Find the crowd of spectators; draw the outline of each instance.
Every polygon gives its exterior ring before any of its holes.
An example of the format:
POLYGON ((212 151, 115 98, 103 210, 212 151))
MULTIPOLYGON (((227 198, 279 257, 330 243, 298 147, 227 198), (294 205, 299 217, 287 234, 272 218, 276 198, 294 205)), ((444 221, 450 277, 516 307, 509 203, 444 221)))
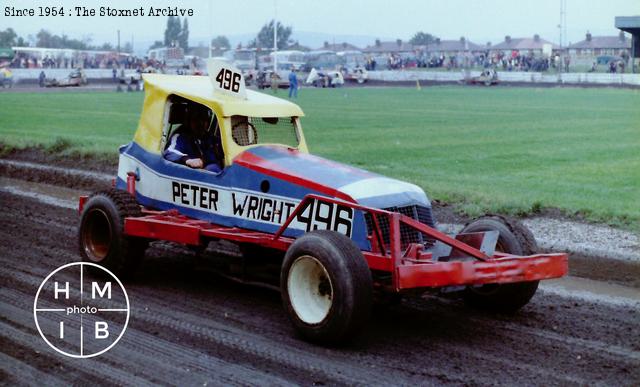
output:
POLYGON ((460 53, 452 55, 438 54, 420 52, 414 55, 401 56, 397 54, 388 55, 387 69, 391 70, 415 67, 422 68, 443 68, 449 70, 468 68, 492 68, 504 71, 546 71, 550 69, 557 69, 561 68, 565 71, 569 71, 570 59, 567 55, 561 59, 556 53, 549 58, 545 58, 540 55, 535 55, 532 51, 523 52, 516 50, 506 53, 502 51, 487 51, 481 52, 474 52, 460 53))
POLYGON ((376 59, 370 56, 366 58, 365 65, 365 69, 368 71, 375 71, 376 69, 377 64, 376 59))
POLYGON ((64 69, 72 69, 80 67, 86 69, 110 69, 114 68, 143 70, 149 67, 157 69, 163 68, 164 64, 153 59, 136 57, 132 55, 119 55, 116 52, 104 54, 92 54, 80 53, 70 58, 61 55, 56 57, 47 55, 43 58, 39 58, 34 55, 30 55, 23 53, 18 53, 9 64, 9 67, 16 68, 64 69))

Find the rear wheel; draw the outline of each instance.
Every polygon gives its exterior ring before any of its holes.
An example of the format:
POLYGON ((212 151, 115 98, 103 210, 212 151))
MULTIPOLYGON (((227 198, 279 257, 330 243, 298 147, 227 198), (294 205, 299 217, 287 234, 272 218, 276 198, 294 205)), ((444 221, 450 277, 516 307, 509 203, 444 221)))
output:
POLYGON ((336 344, 351 338, 362 328, 367 321, 371 310, 373 288, 370 270, 359 248, 347 236, 331 231, 314 231, 299 238, 292 244, 286 254, 281 271, 281 286, 283 303, 289 318, 297 331, 307 340, 327 344, 336 344))
POLYGON ((117 275, 128 276, 134 273, 141 260, 148 245, 148 241, 144 239, 125 236, 123 232, 125 218, 141 216, 140 207, 133 196, 122 190, 111 189, 94 193, 87 201, 82 211, 78 236, 80 253, 83 261, 95 263, 105 267, 117 275))
MULTIPOLYGON (((515 312, 528 303, 534 295, 538 287, 538 281, 507 284, 491 284, 467 287, 464 293, 464 300, 468 305, 481 309, 503 312, 515 312)), ((486 216, 475 220, 466 226, 460 233, 471 232, 498 231, 499 235, 496 247, 496 251, 518 255, 531 255, 536 253, 537 247, 535 239, 530 231, 522 223, 510 218, 499 216, 486 216)))

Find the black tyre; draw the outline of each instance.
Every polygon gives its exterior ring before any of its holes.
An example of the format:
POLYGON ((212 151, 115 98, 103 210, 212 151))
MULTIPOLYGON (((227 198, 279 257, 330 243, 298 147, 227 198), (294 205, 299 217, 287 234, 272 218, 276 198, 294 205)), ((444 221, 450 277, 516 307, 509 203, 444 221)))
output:
POLYGON ((324 344, 338 344, 352 338, 367 322, 371 311, 373 291, 371 272, 360 250, 349 238, 336 232, 323 230, 310 232, 299 238, 288 249, 281 270, 281 286, 283 303, 289 318, 297 331, 307 340, 324 344))
MULTIPOLYGON (((491 284, 467 287, 464 293, 464 300, 468 305, 481 309, 508 313, 517 311, 529 302, 537 290, 539 281, 533 281, 508 284, 491 284)), ((475 220, 466 226, 461 232, 499 231, 499 235, 496 250, 507 253, 518 255, 531 255, 536 253, 537 247, 535 239, 531 232, 522 224, 514 219, 500 216, 486 216, 475 220)))
POLYGON ((133 196, 122 190, 111 189, 94 193, 87 201, 82 211, 78 235, 80 255, 83 261, 99 264, 119 276, 128 277, 134 273, 140 262, 148 245, 148 241, 140 238, 128 237, 123 234, 124 219, 128 217, 136 217, 141 215, 140 207, 133 196))

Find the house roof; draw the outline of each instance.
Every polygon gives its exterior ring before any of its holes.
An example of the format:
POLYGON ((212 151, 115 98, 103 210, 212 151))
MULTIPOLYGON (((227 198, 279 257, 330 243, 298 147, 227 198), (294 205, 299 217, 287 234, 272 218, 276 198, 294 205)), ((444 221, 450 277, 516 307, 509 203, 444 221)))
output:
POLYGON ((631 48, 631 39, 627 38, 622 41, 619 36, 591 36, 591 39, 587 39, 568 46, 568 48, 575 49, 613 48, 616 49, 631 48))
POLYGON ((491 50, 538 50, 542 49, 544 44, 551 44, 553 49, 559 49, 559 46, 551 42, 541 38, 537 38, 511 38, 508 40, 506 39, 502 42, 491 46, 491 50))
POLYGON ((466 41, 456 40, 441 40, 426 46, 422 46, 425 50, 430 51, 466 51, 468 50, 473 51, 482 50, 486 48, 486 47, 479 45, 467 40, 466 41))
POLYGON ((335 52, 342 51, 360 51, 361 49, 349 43, 343 42, 341 43, 329 44, 325 46, 323 46, 317 49, 317 51, 322 51, 326 50, 335 52))
POLYGON ((414 51, 415 47, 411 44, 403 41, 399 46, 397 41, 383 41, 378 45, 374 44, 368 46, 362 50, 363 52, 374 53, 400 52, 407 52, 414 51))

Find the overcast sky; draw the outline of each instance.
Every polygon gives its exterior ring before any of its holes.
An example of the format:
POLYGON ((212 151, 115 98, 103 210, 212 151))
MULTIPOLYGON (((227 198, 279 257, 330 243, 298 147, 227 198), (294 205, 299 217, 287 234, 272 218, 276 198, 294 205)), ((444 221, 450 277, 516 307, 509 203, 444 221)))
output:
MULTIPOLYGON (((34 34, 42 28, 56 34, 64 33, 73 38, 91 37, 94 44, 116 41, 116 31, 120 28, 123 41, 146 42, 162 39, 167 17, 77 17, 73 16, 55 17, 5 17, 5 7, 33 7, 56 4, 63 6, 66 12, 76 6, 87 6, 99 10, 100 6, 129 9, 143 7, 146 16, 149 6, 166 7, 193 8, 195 15, 189 18, 191 44, 195 45, 212 35, 224 35, 242 37, 255 34, 266 21, 273 18, 277 7, 277 18, 296 32, 317 32, 340 36, 355 35, 408 40, 416 31, 425 31, 445 39, 457 39, 462 35, 477 43, 500 42, 506 34, 515 37, 530 37, 537 33, 544 38, 555 42, 559 41, 560 0, 539 0, 533 1, 511 0, 408 0, 402 1, 360 0, 277 0, 277 4, 272 0, 199 0, 115 0, 103 1, 63 0, 48 1, 22 0, 0 0, 2 11, 0 15, 0 30, 12 26, 21 37, 34 34)), ((640 15, 640 0, 567 0, 567 42, 575 42, 583 39, 587 30, 596 35, 615 35, 619 32, 614 28, 614 16, 640 15)), ((300 34, 300 43, 305 44, 300 34)))

